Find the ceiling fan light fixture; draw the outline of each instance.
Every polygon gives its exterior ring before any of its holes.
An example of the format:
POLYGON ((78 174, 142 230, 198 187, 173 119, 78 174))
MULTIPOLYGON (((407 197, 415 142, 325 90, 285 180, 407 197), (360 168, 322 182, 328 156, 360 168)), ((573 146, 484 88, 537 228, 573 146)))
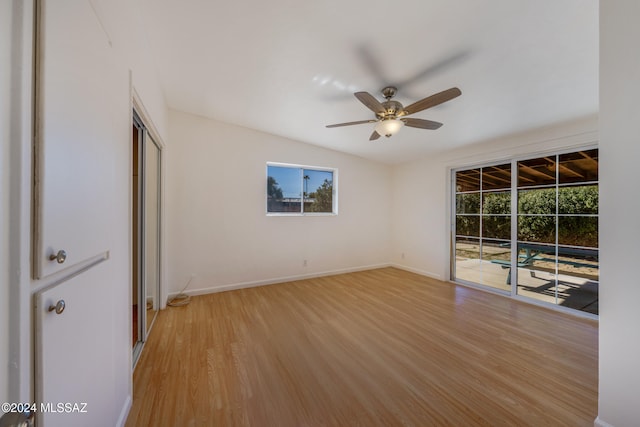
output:
POLYGON ((376 119, 355 121, 328 125, 326 127, 331 128, 369 123, 375 123, 374 131, 369 138, 371 141, 376 140, 383 135, 389 137, 395 134, 405 125, 413 128, 434 130, 439 128, 444 124, 434 121, 416 118, 406 118, 406 116, 416 113, 441 104, 461 95, 461 91, 456 87, 451 88, 422 99, 406 107, 406 108, 399 102, 392 100, 396 93, 396 87, 385 87, 382 92, 386 100, 381 103, 374 96, 367 92, 355 92, 354 95, 360 102, 370 110, 375 113, 376 119))
POLYGON ((381 120, 377 123, 375 127, 375 131, 379 134, 384 136, 389 137, 397 133, 403 126, 404 122, 397 119, 391 118, 389 119, 385 119, 381 120))

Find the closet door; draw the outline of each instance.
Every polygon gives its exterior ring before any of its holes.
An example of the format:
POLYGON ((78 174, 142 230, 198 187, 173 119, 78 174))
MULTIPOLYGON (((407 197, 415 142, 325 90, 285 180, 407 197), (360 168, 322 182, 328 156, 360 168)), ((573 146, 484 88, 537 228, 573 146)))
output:
POLYGON ((129 142, 129 91, 128 70, 116 66, 116 55, 102 23, 88 0, 39 0, 39 51, 37 55, 35 175, 34 278, 42 278, 64 270, 71 271, 100 258, 105 259, 109 257, 113 195, 123 192, 117 187, 117 162, 127 162, 126 158, 118 158, 115 146, 129 142))
POLYGON ((131 123, 131 96, 128 70, 122 66, 103 23, 89 0, 37 0, 36 103, 36 127, 34 201, 35 205, 33 266, 36 286, 45 288, 35 295, 36 368, 35 389, 38 404, 78 403, 70 409, 39 411, 36 415, 37 426, 113 426, 123 417, 130 381, 130 360, 127 331, 130 324, 127 289, 129 202, 131 123))
POLYGON ((149 333, 151 325, 159 308, 160 264, 160 158, 161 152, 147 132, 147 137, 145 141, 144 176, 144 257, 144 284, 146 315, 145 335, 149 333))
POLYGON ((110 362, 118 349, 114 347, 111 327, 113 320, 113 307, 117 303, 109 285, 111 280, 108 263, 104 262, 64 282, 35 294, 36 330, 36 399, 38 403, 37 420, 39 427, 58 426, 72 427, 101 426, 116 426, 120 398, 115 395, 116 391, 112 384, 117 375, 114 364, 110 362), (95 363, 102 360, 109 363, 95 363))

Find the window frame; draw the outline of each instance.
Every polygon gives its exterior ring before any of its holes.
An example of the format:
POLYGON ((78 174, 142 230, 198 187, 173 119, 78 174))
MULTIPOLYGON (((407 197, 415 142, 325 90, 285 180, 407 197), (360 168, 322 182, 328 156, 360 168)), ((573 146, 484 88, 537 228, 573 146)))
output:
POLYGON ((263 185, 264 190, 265 216, 272 216, 299 217, 302 216, 338 216, 338 169, 331 167, 314 166, 306 165, 267 161, 265 169, 265 179, 263 185), (269 173, 269 167, 276 167, 293 169, 301 171, 301 196, 300 198, 301 212, 270 212, 269 208, 267 188, 269 173), (332 173, 332 212, 304 212, 304 170, 308 170, 332 173))
MULTIPOLYGON (((476 163, 468 163, 448 167, 450 188, 448 192, 449 196, 448 219, 449 239, 449 266, 448 279, 453 282, 508 296, 514 299, 589 318, 598 318, 598 314, 594 314, 575 308, 564 307, 556 303, 548 303, 524 296, 518 291, 518 268, 514 268, 517 264, 519 254, 518 249, 521 242, 518 236, 518 218, 524 214, 518 211, 519 192, 522 190, 546 188, 553 188, 556 193, 556 210, 552 215, 556 221, 556 227, 555 240, 552 244, 557 251, 561 248, 566 248, 578 250, 596 250, 599 258, 600 247, 583 247, 559 242, 559 235, 558 224, 559 218, 575 216, 599 218, 600 213, 566 214, 558 212, 558 198, 560 189, 567 187, 580 186, 600 185, 601 178, 579 182, 559 182, 559 170, 555 171, 556 176, 554 185, 522 186, 518 183, 519 163, 529 160, 551 156, 555 157, 557 164, 563 155, 584 151, 599 150, 599 144, 592 142, 569 147, 558 148, 536 152, 515 154, 496 160, 488 160, 476 163), (511 235, 509 239, 511 243, 511 283, 507 291, 457 277, 456 268, 456 242, 459 237, 465 237, 457 234, 456 220, 458 215, 457 208, 457 194, 483 193, 482 187, 477 191, 460 191, 457 187, 456 176, 458 172, 485 168, 506 163, 511 163, 511 235)), ((481 204, 479 213, 468 215, 481 218, 483 214, 481 204)), ((480 242, 483 237, 481 231, 479 237, 472 237, 480 242)), ((592 281, 599 286, 600 278, 598 272, 598 278, 592 281)), ((556 265, 556 279, 559 274, 562 274, 556 265)))

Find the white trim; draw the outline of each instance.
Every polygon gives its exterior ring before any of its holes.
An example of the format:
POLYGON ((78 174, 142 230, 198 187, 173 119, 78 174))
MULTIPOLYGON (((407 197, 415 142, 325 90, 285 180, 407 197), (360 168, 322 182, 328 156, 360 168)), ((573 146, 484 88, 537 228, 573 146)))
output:
POLYGON ((321 171, 333 171, 338 169, 331 167, 316 166, 297 164, 290 163, 276 162, 267 161, 266 163, 268 167, 269 166, 284 167, 304 169, 309 169, 321 171))
POLYGON ((299 275, 278 277, 269 279, 245 282, 241 282, 230 284, 190 290, 186 290, 183 292, 173 292, 168 295, 168 300, 176 296, 181 293, 192 296, 209 294, 226 291, 242 289, 289 282, 320 277, 370 270, 395 266, 390 263, 382 263, 378 264, 333 270, 299 275))
POLYGON ((116 426, 121 427, 125 425, 129 413, 132 405, 132 396, 128 395, 120 412, 120 414, 117 421, 116 426))
POLYGON ((451 160, 449 167, 451 169, 463 169, 472 168, 479 165, 487 165, 503 163, 513 160, 524 160, 528 158, 535 158, 550 154, 562 154, 582 149, 598 148, 599 140, 599 131, 593 130, 560 137, 541 139, 536 138, 523 143, 506 147, 501 147, 489 151, 483 150, 482 154, 475 153, 467 156, 461 156, 451 160), (531 151, 526 149, 531 147, 531 151))
POLYGON ((614 427, 613 425, 608 423, 603 420, 598 416, 594 421, 594 426, 597 427, 614 427))
MULTIPOLYGON (((164 296, 168 294, 168 275, 166 239, 167 233, 166 208, 166 171, 167 167, 166 150, 166 144, 160 135, 154 122, 145 106, 133 83, 133 76, 130 71, 131 109, 131 116, 133 117, 133 111, 138 114, 151 138, 152 142, 158 147, 160 159, 160 189, 159 214, 160 218, 159 231, 160 269, 159 309, 161 310, 165 309, 167 300, 164 296)), ((130 206, 130 219, 132 214, 132 206, 130 206)), ((133 119, 131 117, 131 126, 133 125, 133 119)), ((130 201, 133 194, 129 194, 130 201)), ((132 227, 128 233, 131 235, 132 227)), ((129 186, 131 192, 131 182, 129 186)), ((131 248, 131 242, 129 244, 131 248)))
POLYGON ((12 144, 9 187, 15 198, 9 204, 9 214, 10 231, 3 237, 9 240, 9 255, 8 264, 13 282, 9 291, 9 350, 8 379, 8 388, 9 398, 16 402, 33 402, 35 391, 35 352, 33 339, 35 332, 32 307, 34 294, 32 288, 35 282, 32 275, 33 268, 31 259, 33 255, 32 224, 33 219, 32 192, 33 167, 32 163, 35 122, 34 86, 36 77, 34 44, 35 29, 35 14, 38 7, 35 0, 28 0, 14 3, 12 22, 13 31, 18 37, 11 41, 12 55, 9 62, 12 71, 18 71, 11 76, 11 85, 15 91, 15 98, 11 100, 11 117, 9 123, 15 139, 12 144))
POLYGON ((64 270, 53 273, 49 276, 47 281, 43 281, 33 282, 32 291, 34 295, 52 288, 64 282, 85 272, 99 264, 110 259, 110 252, 108 251, 94 256, 76 264, 71 271, 64 270))
POLYGON ((526 153, 515 154, 504 156, 504 155, 485 161, 470 162, 462 164, 453 164, 448 166, 450 173, 465 170, 484 167, 489 167, 509 163, 513 161, 517 162, 522 161, 535 159, 541 157, 552 155, 561 155, 585 150, 600 149, 597 140, 589 140, 591 141, 560 147, 553 147, 526 153))
POLYGON ((131 81, 132 99, 133 107, 139 115, 150 134, 155 143, 159 146, 160 150, 164 149, 166 146, 163 139, 160 135, 154 122, 144 105, 144 104, 133 83, 133 78, 131 74, 132 83, 131 81))
MULTIPOLYGON (((518 220, 519 216, 518 203, 518 179, 519 175, 518 166, 518 162, 516 159, 512 159, 511 163, 510 208, 510 219, 511 223, 510 232, 510 241, 511 253, 510 258, 511 266, 517 266, 519 253, 518 244, 518 220)), ((518 295, 519 268, 510 268, 511 275, 510 286, 511 286, 510 295, 514 296, 518 295)), ((556 283, 556 300, 557 298, 557 273, 555 277, 556 283)), ((556 188, 556 207, 557 205, 557 190, 556 188)), ((556 240, 558 231, 556 223, 556 240)), ((557 261, 556 263, 556 274, 557 272, 557 261)), ((556 170, 560 169, 556 166, 556 170)))
POLYGON ((316 216, 321 217, 334 216, 338 216, 338 213, 328 212, 325 213, 321 212, 297 213, 275 212, 267 212, 266 215, 268 217, 311 217, 316 216))
POLYGON ((445 203, 445 237, 444 241, 446 246, 442 248, 447 255, 447 265, 444 270, 444 280, 450 281, 454 275, 455 269, 455 220, 453 220, 456 209, 456 197, 452 196, 454 192, 455 175, 450 167, 446 167, 444 172, 448 175, 445 179, 445 199, 450 203, 445 203))
POLYGON ((211 287, 188 290, 180 292, 173 292, 169 294, 167 300, 175 297, 180 294, 195 296, 235 290, 290 282, 295 281, 355 272, 391 267, 406 271, 437 280, 446 285, 460 286, 504 297, 514 301, 532 305, 581 318, 598 321, 598 316, 589 313, 552 304, 516 295, 513 297, 506 291, 490 288, 469 282, 455 282, 451 280, 443 280, 441 275, 423 270, 391 262, 364 266, 333 270, 300 275, 288 276, 256 281, 242 282, 211 287))
POLYGON ((400 264, 396 263, 391 263, 390 266, 396 268, 406 271, 421 275, 427 277, 435 279, 440 281, 444 281, 442 275, 424 270, 419 269, 400 264))

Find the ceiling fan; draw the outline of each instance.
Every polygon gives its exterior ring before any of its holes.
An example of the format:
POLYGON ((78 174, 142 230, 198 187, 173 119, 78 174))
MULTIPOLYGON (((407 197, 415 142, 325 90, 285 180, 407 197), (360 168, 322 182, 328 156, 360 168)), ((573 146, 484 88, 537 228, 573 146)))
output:
POLYGON ((446 102, 461 95, 461 91, 456 87, 448 89, 420 100, 410 105, 405 108, 401 103, 392 99, 397 91, 397 87, 389 86, 383 89, 382 93, 386 101, 381 103, 373 96, 367 92, 358 92, 354 93, 355 97, 367 107, 375 113, 376 119, 356 121, 329 125, 325 127, 330 128, 346 126, 369 123, 377 123, 374 130, 369 139, 370 140, 376 140, 382 135, 389 137, 399 131, 404 125, 417 128, 435 130, 442 126, 442 123, 418 118, 407 118, 406 116, 413 114, 446 102))

